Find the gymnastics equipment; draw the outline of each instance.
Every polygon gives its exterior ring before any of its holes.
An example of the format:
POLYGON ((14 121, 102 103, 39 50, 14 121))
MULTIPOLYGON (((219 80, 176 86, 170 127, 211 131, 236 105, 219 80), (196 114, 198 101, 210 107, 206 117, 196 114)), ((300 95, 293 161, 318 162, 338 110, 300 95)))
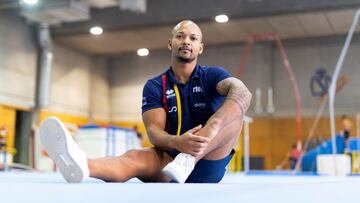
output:
POLYGON ((245 173, 249 172, 250 168, 250 135, 249 126, 253 121, 253 119, 251 117, 245 116, 243 120, 244 122, 244 171, 245 173))
POLYGON ((292 68, 290 64, 282 42, 278 34, 273 32, 270 33, 254 34, 249 35, 245 49, 240 60, 240 64, 239 69, 237 75, 239 79, 241 75, 248 60, 251 49, 256 41, 275 41, 275 42, 279 49, 281 58, 284 66, 287 72, 287 74, 291 82, 295 97, 296 103, 296 134, 297 146, 298 150, 302 150, 302 131, 300 101, 300 93, 298 85, 296 80, 294 76, 292 68))
POLYGON ((275 107, 273 101, 273 91, 272 87, 268 87, 268 94, 267 101, 268 99, 266 109, 267 113, 271 114, 274 113, 275 109, 275 107))
POLYGON ((336 89, 337 85, 337 81, 346 55, 353 36, 357 24, 360 16, 360 9, 358 10, 357 10, 353 18, 353 22, 352 23, 345 42, 340 54, 340 56, 337 62, 335 70, 332 77, 331 84, 329 90, 329 109, 330 119, 331 135, 333 151, 332 151, 334 156, 337 152, 336 145, 335 146, 336 141, 335 122, 334 106, 336 89))
POLYGON ((256 88, 255 95, 255 102, 254 111, 256 114, 260 114, 264 111, 263 110, 261 102, 261 90, 260 88, 256 88))

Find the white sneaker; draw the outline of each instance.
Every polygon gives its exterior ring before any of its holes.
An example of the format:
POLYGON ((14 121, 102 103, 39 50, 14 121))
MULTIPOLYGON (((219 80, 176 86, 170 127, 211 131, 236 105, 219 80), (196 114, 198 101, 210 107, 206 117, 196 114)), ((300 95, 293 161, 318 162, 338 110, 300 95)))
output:
POLYGON ((82 181, 89 176, 89 170, 87 162, 87 158, 85 154, 74 141, 70 134, 61 122, 61 121, 54 117, 49 117, 44 121, 40 127, 40 139, 42 144, 48 153, 49 157, 53 159, 56 165, 67 182, 72 183, 78 183, 82 181))
POLYGON ((193 170, 195 166, 195 157, 189 154, 183 153, 181 153, 176 156, 174 160, 165 166, 162 171, 166 175, 173 179, 172 180, 177 182, 180 183, 185 183, 186 180, 193 170))

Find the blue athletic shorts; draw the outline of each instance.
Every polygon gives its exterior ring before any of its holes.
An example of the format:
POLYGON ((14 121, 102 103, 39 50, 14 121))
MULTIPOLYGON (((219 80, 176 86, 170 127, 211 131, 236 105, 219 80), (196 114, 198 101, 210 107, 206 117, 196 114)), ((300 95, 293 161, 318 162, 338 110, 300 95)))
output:
MULTIPOLYGON (((186 183, 217 183, 221 181, 225 173, 226 169, 226 167, 232 158, 236 150, 232 150, 230 154, 226 157, 222 159, 218 160, 206 160, 202 159, 197 162, 194 169, 186 181, 186 183)), ((175 150, 171 150, 166 152, 174 159, 179 152, 175 150)))

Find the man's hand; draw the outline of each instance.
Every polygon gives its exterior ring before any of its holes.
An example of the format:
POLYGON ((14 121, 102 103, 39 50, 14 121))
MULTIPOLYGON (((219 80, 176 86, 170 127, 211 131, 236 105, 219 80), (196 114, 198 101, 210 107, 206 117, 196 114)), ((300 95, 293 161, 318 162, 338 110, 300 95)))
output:
POLYGON ((207 124, 208 125, 206 125, 198 131, 195 134, 199 136, 209 138, 207 139, 212 140, 218 133, 220 129, 217 129, 212 127, 207 124))
POLYGON ((203 127, 200 125, 191 129, 182 135, 181 136, 177 136, 173 138, 174 144, 174 148, 181 152, 190 154, 194 156, 197 156, 203 152, 204 150, 208 145, 210 141, 210 139, 209 138, 197 135, 195 134, 203 127))

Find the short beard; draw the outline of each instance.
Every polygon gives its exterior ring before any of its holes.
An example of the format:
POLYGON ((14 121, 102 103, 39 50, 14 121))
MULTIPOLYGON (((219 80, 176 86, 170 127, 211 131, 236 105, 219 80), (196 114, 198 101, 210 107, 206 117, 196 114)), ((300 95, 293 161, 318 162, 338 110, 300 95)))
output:
POLYGON ((186 58, 179 56, 177 58, 178 62, 183 63, 189 63, 195 60, 195 58, 186 58))

